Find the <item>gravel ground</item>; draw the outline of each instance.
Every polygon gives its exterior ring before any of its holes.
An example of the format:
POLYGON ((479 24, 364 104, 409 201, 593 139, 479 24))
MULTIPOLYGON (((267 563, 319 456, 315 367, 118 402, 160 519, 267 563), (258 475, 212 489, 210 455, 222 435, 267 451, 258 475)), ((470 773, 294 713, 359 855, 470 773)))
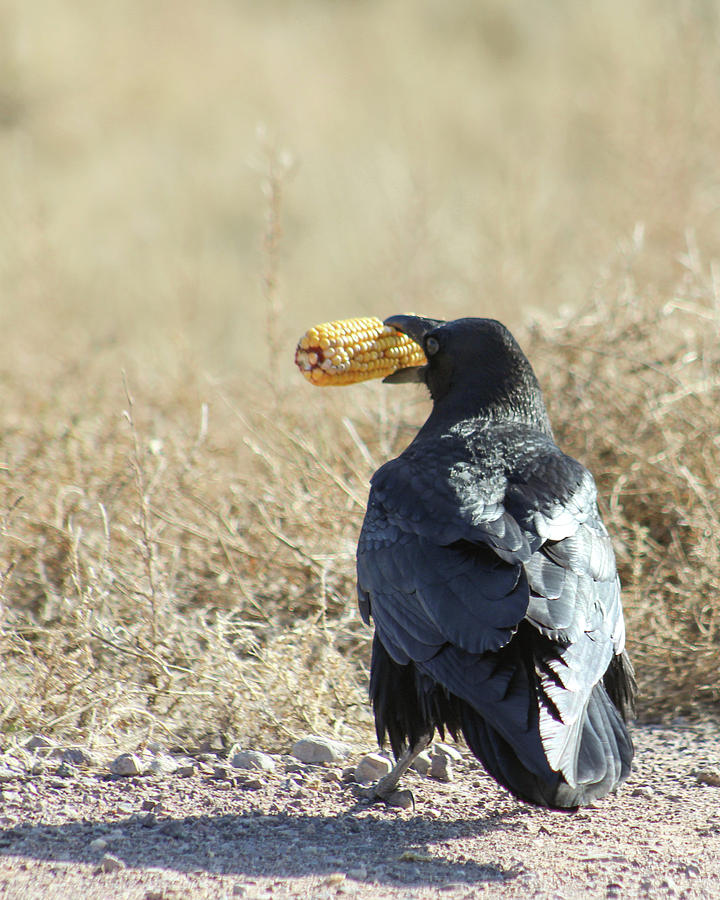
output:
POLYGON ((495 785, 466 753, 454 763, 451 784, 410 772, 403 785, 412 789, 417 807, 405 810, 370 805, 356 797, 346 766, 357 763, 363 753, 351 753, 346 761, 311 765, 289 756, 275 756, 273 772, 239 769, 208 754, 178 763, 155 751, 159 774, 121 776, 97 766, 74 766, 66 759, 32 757, 29 771, 19 771, 16 756, 0 757, 0 898, 139 898, 145 900, 290 897, 427 898, 507 897, 540 898, 633 897, 720 898, 720 724, 636 727, 637 765, 622 793, 574 814, 543 811, 518 803, 495 785))

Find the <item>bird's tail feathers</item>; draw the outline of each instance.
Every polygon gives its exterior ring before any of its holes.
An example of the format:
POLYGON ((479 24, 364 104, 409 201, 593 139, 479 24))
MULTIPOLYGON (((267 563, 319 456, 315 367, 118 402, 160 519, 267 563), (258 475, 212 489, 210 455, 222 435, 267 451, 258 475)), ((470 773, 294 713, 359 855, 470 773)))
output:
POLYGON ((404 750, 417 744, 420 738, 427 735, 432 736, 436 730, 443 738, 446 730, 455 739, 460 732, 459 707, 460 701, 417 670, 413 663, 401 666, 391 658, 376 635, 373 642, 370 685, 370 696, 373 704, 377 737, 381 747, 387 738, 396 758, 400 757, 404 750))
POLYGON ((461 716, 462 733, 471 750, 485 766, 490 774, 520 798, 540 806, 561 809, 572 809, 585 805, 614 791, 628 776, 633 755, 633 745, 623 721, 601 682, 593 689, 587 706, 581 734, 574 775, 575 786, 571 786, 561 774, 548 768, 545 773, 534 771, 521 760, 527 748, 522 745, 533 740, 532 731, 521 737, 516 747, 512 745, 468 704, 463 704, 461 716))

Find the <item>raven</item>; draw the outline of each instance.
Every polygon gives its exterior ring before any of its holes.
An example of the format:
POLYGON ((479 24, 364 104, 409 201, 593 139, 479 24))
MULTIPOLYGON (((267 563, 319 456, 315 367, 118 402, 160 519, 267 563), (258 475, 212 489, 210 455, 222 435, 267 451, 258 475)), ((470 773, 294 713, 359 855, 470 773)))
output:
POLYGON ((388 798, 417 754, 429 744, 435 731, 462 737, 490 774, 520 799, 544 807, 572 810, 614 791, 629 775, 634 749, 624 721, 632 714, 636 689, 632 666, 624 650, 624 621, 612 542, 597 510, 595 482, 587 469, 556 446, 538 382, 529 361, 507 328, 493 319, 473 318, 444 321, 400 314, 384 321, 423 346, 428 364, 399 370, 384 381, 426 383, 434 403, 428 419, 405 451, 375 472, 357 550, 358 605, 365 623, 374 622, 370 691, 379 743, 389 740, 398 764, 374 787, 374 796, 388 798))

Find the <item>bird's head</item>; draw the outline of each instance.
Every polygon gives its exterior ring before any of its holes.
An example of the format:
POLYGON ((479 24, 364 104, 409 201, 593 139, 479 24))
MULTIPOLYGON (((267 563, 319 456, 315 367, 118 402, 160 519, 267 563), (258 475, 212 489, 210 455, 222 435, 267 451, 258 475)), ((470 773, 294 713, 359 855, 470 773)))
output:
POLYGON ((399 370, 383 380, 390 383, 420 382, 427 385, 434 403, 434 409, 446 419, 457 420, 479 416, 521 421, 549 431, 550 427, 540 389, 531 365, 510 331, 498 321, 485 318, 462 318, 451 322, 408 315, 398 315, 386 319, 384 323, 409 336, 424 348, 427 365, 399 370))

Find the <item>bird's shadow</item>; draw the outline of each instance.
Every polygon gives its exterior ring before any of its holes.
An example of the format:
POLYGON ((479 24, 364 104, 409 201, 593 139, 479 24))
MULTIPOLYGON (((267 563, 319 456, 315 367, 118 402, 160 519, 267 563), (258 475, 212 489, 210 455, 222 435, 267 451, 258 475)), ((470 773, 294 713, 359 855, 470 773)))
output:
POLYGON ((218 875, 280 878, 330 875, 340 872, 355 880, 407 886, 454 882, 466 884, 508 881, 520 873, 516 868, 506 867, 493 860, 477 860, 443 854, 442 843, 512 828, 522 811, 511 809, 483 817, 446 821, 416 817, 401 817, 389 811, 387 817, 361 817, 354 810, 335 816, 280 811, 272 815, 244 814, 186 816, 174 818, 132 816, 124 820, 108 819, 87 820, 59 825, 23 825, 0 830, 0 854, 7 857, 97 865, 107 852, 131 868, 161 867, 183 873, 203 871, 218 875))

